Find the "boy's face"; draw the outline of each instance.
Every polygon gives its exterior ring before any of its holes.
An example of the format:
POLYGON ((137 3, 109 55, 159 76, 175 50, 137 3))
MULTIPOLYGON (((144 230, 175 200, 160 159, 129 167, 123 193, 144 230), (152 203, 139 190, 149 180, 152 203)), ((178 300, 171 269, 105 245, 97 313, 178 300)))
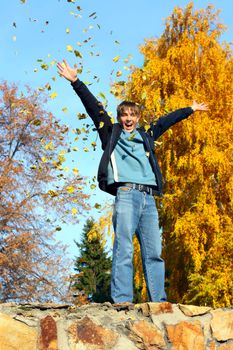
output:
POLYGON ((121 115, 118 119, 119 123, 122 125, 123 129, 129 132, 134 131, 132 130, 136 129, 137 124, 140 118, 140 115, 136 114, 135 113, 131 108, 125 108, 121 115))

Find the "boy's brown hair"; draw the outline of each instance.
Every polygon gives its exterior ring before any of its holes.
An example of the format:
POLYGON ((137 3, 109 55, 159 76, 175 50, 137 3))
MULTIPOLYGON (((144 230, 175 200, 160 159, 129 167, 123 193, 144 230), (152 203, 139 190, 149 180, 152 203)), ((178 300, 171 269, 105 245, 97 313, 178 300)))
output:
POLYGON ((141 109, 140 105, 134 102, 130 101, 122 101, 117 107, 117 118, 118 118, 123 115, 123 114, 126 109, 130 109, 130 111, 134 114, 138 116, 140 116, 141 112, 141 109))

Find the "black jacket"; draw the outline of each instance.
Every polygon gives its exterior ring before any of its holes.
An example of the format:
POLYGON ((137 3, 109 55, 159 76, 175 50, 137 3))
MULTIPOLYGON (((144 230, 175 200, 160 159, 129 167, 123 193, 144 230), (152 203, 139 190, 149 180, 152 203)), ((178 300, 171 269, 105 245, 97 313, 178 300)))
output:
MULTIPOLYGON (((120 136, 122 129, 120 123, 112 124, 110 117, 104 109, 102 104, 94 97, 85 84, 78 79, 78 80, 71 84, 81 100, 88 114, 92 119, 99 134, 103 150, 104 150, 99 166, 97 179, 98 179, 100 189, 113 195, 116 195, 116 184, 111 185, 107 185, 107 169, 111 154, 115 147, 120 136)), ((143 139, 146 152, 149 152, 149 159, 151 166, 156 178, 157 188, 157 194, 162 196, 162 176, 154 150, 154 143, 169 127, 186 118, 194 112, 191 107, 184 108, 179 109, 156 120, 155 124, 151 123, 150 128, 146 131, 142 128, 137 129, 143 139)))

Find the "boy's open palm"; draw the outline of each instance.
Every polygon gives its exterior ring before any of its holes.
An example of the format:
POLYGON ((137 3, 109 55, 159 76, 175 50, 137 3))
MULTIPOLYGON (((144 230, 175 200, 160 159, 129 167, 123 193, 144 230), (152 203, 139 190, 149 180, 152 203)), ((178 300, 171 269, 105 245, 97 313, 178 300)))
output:
POLYGON ((77 67, 76 63, 72 69, 68 64, 66 60, 63 60, 63 61, 61 64, 60 61, 57 65, 58 71, 59 74, 71 82, 73 82, 77 80, 77 67))

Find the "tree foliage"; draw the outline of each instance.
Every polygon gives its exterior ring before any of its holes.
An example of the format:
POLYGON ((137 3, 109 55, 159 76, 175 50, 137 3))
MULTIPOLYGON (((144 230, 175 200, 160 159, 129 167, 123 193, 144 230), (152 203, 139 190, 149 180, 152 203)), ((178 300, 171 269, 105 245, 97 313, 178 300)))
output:
POLYGON ((171 301, 221 306, 230 306, 233 301, 233 261, 232 257, 233 245, 233 102, 233 84, 232 80, 233 66, 232 50, 229 43, 222 43, 220 40, 225 28, 218 20, 218 12, 210 5, 205 9, 195 10, 192 2, 184 9, 177 7, 166 21, 164 33, 157 39, 148 39, 141 48, 144 59, 143 67, 134 69, 127 83, 122 82, 113 86, 113 91, 117 96, 133 100, 144 106, 142 121, 145 127, 159 116, 178 108, 190 106, 193 100, 203 101, 209 104, 209 113, 198 112, 169 130, 155 146, 165 180, 165 195, 163 199, 158 199, 159 214, 164 234, 164 255, 167 267, 169 287, 168 296, 171 301))
POLYGON ((76 221, 78 217, 87 206, 87 197, 83 192, 84 181, 79 175, 77 170, 71 175, 66 175, 63 166, 67 149, 65 139, 67 127, 60 124, 51 113, 46 111, 46 100, 45 96, 28 88, 26 93, 20 93, 16 85, 9 86, 5 81, 0 86, 0 195, 1 199, 0 208, 0 300, 4 302, 11 300, 29 301, 34 300, 45 300, 55 297, 64 298, 64 277, 67 273, 68 265, 63 261, 64 247, 55 241, 54 230, 61 230, 58 224, 65 220, 76 221))
POLYGON ((84 226, 80 243, 76 242, 76 244, 80 251, 75 263, 75 270, 77 273, 74 277, 72 283, 72 290, 77 291, 78 293, 76 302, 79 303, 91 301, 94 302, 103 302, 111 300, 110 293, 111 260, 111 259, 105 249, 105 240, 104 238, 106 225, 103 228, 102 224, 107 222, 103 217, 99 222, 95 222, 92 218, 87 220, 84 226))

